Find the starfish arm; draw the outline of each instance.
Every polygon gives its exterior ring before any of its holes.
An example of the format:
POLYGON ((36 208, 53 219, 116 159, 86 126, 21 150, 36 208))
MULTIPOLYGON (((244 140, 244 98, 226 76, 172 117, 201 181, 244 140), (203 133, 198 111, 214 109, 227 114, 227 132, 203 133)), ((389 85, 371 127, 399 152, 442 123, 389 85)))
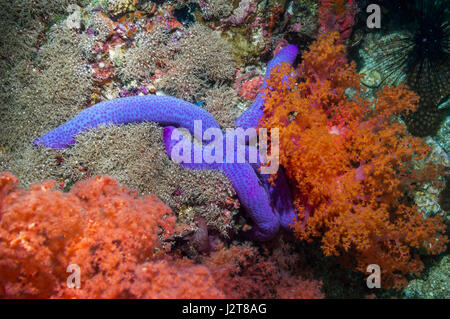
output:
POLYGON ((291 230, 295 219, 297 215, 293 203, 293 196, 286 177, 283 167, 280 167, 277 173, 276 177, 272 183, 268 181, 269 175, 261 174, 261 178, 268 187, 268 191, 270 195, 271 201, 279 215, 281 227, 287 230, 291 230))
POLYGON ((270 73, 274 67, 282 63, 286 63, 293 64, 298 53, 298 48, 294 45, 289 45, 285 47, 268 63, 264 81, 261 87, 257 96, 251 106, 237 118, 235 122, 237 127, 240 127, 244 129, 257 126, 259 121, 263 117, 264 104, 265 100, 263 94, 264 89, 267 87, 267 81, 270 77, 270 73))
MULTIPOLYGON (((194 144, 188 139, 182 137, 177 139, 172 139, 172 134, 176 128, 174 127, 165 127, 163 131, 163 138, 166 152, 172 160, 180 155, 173 151, 176 144, 180 151, 180 148, 189 152, 181 161, 177 159, 176 161, 185 168, 196 170, 201 169, 216 169, 222 171, 228 178, 232 184, 237 194, 242 205, 252 220, 254 225, 251 230, 246 232, 245 235, 250 238, 255 240, 264 241, 272 239, 277 233, 279 229, 279 217, 272 207, 270 198, 264 184, 261 182, 252 166, 248 162, 248 146, 245 146, 246 150, 245 163, 237 163, 237 143, 234 143, 233 158, 231 161, 227 162, 225 150, 226 148, 226 137, 223 138, 223 156, 220 163, 205 163, 200 156, 198 163, 194 163, 194 144)), ((255 164, 258 168, 260 164, 259 158, 255 164)), ((200 152, 205 151, 200 146, 200 152)))
POLYGON ((239 198, 241 205, 243 206, 253 222, 252 229, 244 234, 249 238, 260 241, 266 241, 271 239, 278 233, 280 224, 279 217, 271 204, 269 196, 250 164, 236 164, 227 164, 223 165, 222 170, 229 179, 233 186, 239 198))
POLYGON ((192 170, 215 169, 221 169, 221 163, 208 163, 204 162, 203 158, 204 148, 199 145, 195 145, 188 139, 183 136, 177 139, 172 138, 173 132, 177 129, 172 126, 167 126, 163 128, 163 141, 167 155, 174 161, 184 167, 192 170), (176 145, 178 150, 186 151, 189 153, 185 156, 179 153, 175 154, 174 148, 176 145), (195 153, 195 147, 199 148, 199 158, 195 153))
POLYGON ((147 96, 142 96, 119 98, 98 103, 84 110, 72 119, 49 132, 34 141, 34 145, 41 145, 55 149, 67 148, 75 143, 75 136, 80 133, 91 128, 95 128, 101 124, 106 124, 111 123, 116 125, 121 124, 147 121, 156 122, 165 125, 181 126, 188 129, 194 135, 194 120, 202 120, 202 133, 209 128, 219 128, 219 126, 210 113, 200 107, 188 102, 173 97, 149 95, 147 96))

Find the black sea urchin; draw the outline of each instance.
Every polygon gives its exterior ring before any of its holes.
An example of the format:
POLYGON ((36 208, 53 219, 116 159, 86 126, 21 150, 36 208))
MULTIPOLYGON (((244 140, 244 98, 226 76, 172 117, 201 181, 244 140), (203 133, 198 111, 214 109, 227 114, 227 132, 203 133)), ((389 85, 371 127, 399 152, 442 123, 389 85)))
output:
POLYGON ((404 82, 421 96, 421 105, 433 107, 447 95, 449 91, 450 50, 449 0, 417 0, 415 1, 403 2, 395 7, 390 7, 388 17, 397 21, 383 21, 381 33, 374 36, 365 50, 373 60, 369 68, 378 72, 382 77, 382 83, 396 84, 404 82), (387 35, 386 28, 391 29, 387 35), (409 17, 409 23, 406 19, 405 15, 409 17))
POLYGON ((432 134, 439 125, 443 112, 437 110, 437 105, 448 97, 450 86, 450 45, 449 0, 416 0, 394 2, 378 1, 383 10, 381 31, 368 34, 363 49, 367 59, 364 73, 378 76, 379 80, 376 84, 379 88, 385 84, 397 85, 400 83, 404 83, 421 96, 420 108, 419 112, 406 119, 410 131, 415 135, 423 136, 432 134), (428 114, 424 118, 422 114, 428 114))

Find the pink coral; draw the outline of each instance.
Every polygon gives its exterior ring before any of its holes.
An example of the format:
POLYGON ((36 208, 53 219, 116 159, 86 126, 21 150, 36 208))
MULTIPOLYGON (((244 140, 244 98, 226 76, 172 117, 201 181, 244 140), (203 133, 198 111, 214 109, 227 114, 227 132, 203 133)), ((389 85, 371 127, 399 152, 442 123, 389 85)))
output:
POLYGON ((242 82, 241 87, 239 91, 240 96, 249 100, 254 100, 264 79, 263 78, 262 76, 258 76, 251 79, 242 82))
POLYGON ((225 20, 224 21, 225 24, 230 24, 236 26, 242 25, 242 24, 246 22, 251 14, 255 12, 257 8, 257 4, 252 0, 244 0, 240 1, 239 6, 233 11, 232 16, 231 16, 225 20))
POLYGON ((318 10, 320 27, 319 32, 322 33, 329 33, 337 31, 340 35, 340 39, 344 40, 350 37, 352 30, 352 28, 355 22, 355 18, 358 8, 356 1, 352 0, 320 0, 321 5, 318 10))

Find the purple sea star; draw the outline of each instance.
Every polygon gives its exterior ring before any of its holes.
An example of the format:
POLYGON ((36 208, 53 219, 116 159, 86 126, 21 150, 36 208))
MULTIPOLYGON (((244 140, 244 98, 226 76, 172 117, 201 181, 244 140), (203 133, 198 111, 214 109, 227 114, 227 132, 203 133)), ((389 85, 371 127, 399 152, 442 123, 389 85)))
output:
MULTIPOLYGON (((164 138, 166 149, 169 155, 174 142, 169 137, 175 126, 188 129, 194 135, 194 120, 202 120, 202 134, 209 128, 220 128, 210 113, 196 105, 173 97, 148 95, 122 98, 101 102, 84 110, 72 119, 34 141, 35 146, 41 145, 55 149, 66 148, 74 144, 76 135, 88 129, 96 127, 101 124, 113 123, 117 125, 127 123, 148 121, 156 122, 169 127, 164 128, 164 138)), ((253 239, 262 241, 269 240, 277 234, 280 226, 288 228, 296 215, 292 202, 292 196, 283 171, 279 170, 274 186, 268 182, 268 176, 258 173, 259 164, 235 163, 211 164, 192 164, 180 163, 186 167, 192 169, 219 169, 229 178, 242 204, 254 223, 252 230, 247 233, 253 239)), ((263 114, 264 98, 260 91, 250 108, 239 117, 236 121, 237 126, 244 128, 255 127, 263 114)), ((261 90, 267 86, 267 80, 273 67, 283 62, 292 64, 297 56, 298 50, 295 45, 289 45, 284 48, 269 62, 261 90)), ((196 136, 200 141, 202 136, 196 136)))
MULTIPOLYGON (((263 115, 264 103, 265 100, 263 95, 263 91, 267 86, 267 81, 270 77, 270 73, 275 66, 279 65, 284 62, 291 64, 294 62, 298 53, 298 48, 294 45, 288 45, 278 52, 278 54, 268 63, 266 71, 264 80, 254 101, 250 107, 237 118, 235 122, 237 127, 245 129, 253 127, 256 127, 263 115)), ((286 75, 283 79, 287 79, 286 75)))
POLYGON ((194 120, 202 120, 202 133, 209 128, 219 128, 219 125, 209 112, 193 104, 174 97, 166 96, 146 95, 148 96, 136 96, 120 98, 101 102, 90 107, 84 110, 72 119, 40 137, 34 141, 34 145, 42 145, 49 148, 58 149, 66 148, 74 144, 76 135, 91 128, 95 128, 101 124, 111 123, 116 125, 128 123, 148 121, 157 122, 163 125, 172 125, 186 128, 194 135, 194 120))
MULTIPOLYGON (((170 158, 173 153, 173 147, 177 145, 178 150, 190 150, 188 156, 189 160, 180 162, 180 165, 189 169, 196 170, 214 169, 222 171, 228 178, 231 182, 239 198, 241 204, 250 215, 255 226, 249 231, 245 233, 247 237, 258 240, 263 240, 270 239, 273 235, 277 233, 280 225, 278 211, 273 209, 271 199, 268 195, 268 184, 262 183, 256 171, 249 162, 249 149, 255 146, 245 146, 245 163, 239 163, 237 159, 238 155, 238 147, 236 135, 231 141, 233 145, 232 153, 233 157, 231 161, 228 160, 226 152, 227 148, 226 144, 227 142, 226 133, 223 138, 221 159, 212 163, 207 163, 203 160, 197 164, 195 161, 195 148, 201 149, 197 154, 205 154, 205 148, 199 145, 196 145, 179 133, 173 136, 173 131, 177 129, 172 126, 166 126, 163 131, 163 136, 166 152, 170 158)), ((252 165, 258 168, 261 166, 259 156, 257 156, 257 162, 252 165)), ((217 150, 213 149, 211 153, 215 155, 217 150)), ((185 155, 181 153, 176 155, 185 155)))

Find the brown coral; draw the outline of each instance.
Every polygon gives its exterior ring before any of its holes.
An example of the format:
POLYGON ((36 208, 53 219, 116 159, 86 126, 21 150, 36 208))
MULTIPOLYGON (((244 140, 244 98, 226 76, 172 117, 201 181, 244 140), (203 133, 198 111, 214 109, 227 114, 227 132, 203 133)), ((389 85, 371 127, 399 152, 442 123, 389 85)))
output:
POLYGON ((176 52, 167 64, 167 72, 163 74, 161 81, 158 85, 169 94, 190 101, 198 101, 206 97, 208 87, 213 83, 219 84, 223 82, 229 81, 234 77, 235 62, 232 53, 232 48, 225 40, 221 38, 220 34, 200 24, 195 24, 186 30, 186 34, 180 39, 180 44, 173 46, 176 52))

